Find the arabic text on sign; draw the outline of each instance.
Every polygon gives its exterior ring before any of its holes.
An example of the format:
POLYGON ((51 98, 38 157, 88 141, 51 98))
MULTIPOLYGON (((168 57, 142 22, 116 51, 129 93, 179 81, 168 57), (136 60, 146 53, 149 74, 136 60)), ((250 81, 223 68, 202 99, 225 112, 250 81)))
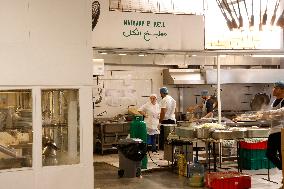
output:
POLYGON ((150 37, 156 37, 154 38, 163 37, 167 36, 167 33, 159 31, 156 33, 150 33, 149 31, 143 32, 142 33, 139 29, 138 31, 138 28, 136 28, 132 30, 129 30, 129 32, 125 32, 124 30, 123 35, 124 37, 137 36, 143 36, 144 40, 146 41, 150 41, 150 37))

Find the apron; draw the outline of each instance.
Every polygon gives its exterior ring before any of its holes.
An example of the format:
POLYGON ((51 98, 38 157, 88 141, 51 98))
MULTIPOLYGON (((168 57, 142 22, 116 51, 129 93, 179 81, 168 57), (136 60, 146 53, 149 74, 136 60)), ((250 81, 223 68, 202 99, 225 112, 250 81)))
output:
POLYGON ((208 100, 205 100, 202 107, 202 117, 204 117, 207 113, 206 105, 207 101, 208 100))
POLYGON ((148 135, 160 134, 159 133, 158 127, 159 121, 159 112, 158 110, 160 109, 156 109, 156 106, 149 105, 149 109, 147 113, 148 113, 148 117, 144 120, 146 124, 147 128, 147 131, 148 135))
MULTIPOLYGON (((273 119, 272 117, 271 123, 271 127, 270 134, 277 133, 277 132, 281 132, 281 128, 283 128, 283 118, 280 118, 279 120, 279 116, 277 120, 277 118, 273 119)), ((273 107, 271 107, 272 110, 276 110, 281 108, 281 105, 284 100, 284 97, 279 103, 277 106, 273 107)), ((273 103, 272 104, 273 106, 273 103)))

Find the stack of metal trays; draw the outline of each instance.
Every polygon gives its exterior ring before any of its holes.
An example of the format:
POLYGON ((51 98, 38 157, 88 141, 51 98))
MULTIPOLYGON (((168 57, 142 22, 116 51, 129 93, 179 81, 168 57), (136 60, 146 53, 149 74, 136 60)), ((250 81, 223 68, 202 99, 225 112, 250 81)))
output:
POLYGON ((190 127, 176 127, 175 131, 177 136, 184 138, 193 139, 197 137, 197 132, 194 128, 190 127))

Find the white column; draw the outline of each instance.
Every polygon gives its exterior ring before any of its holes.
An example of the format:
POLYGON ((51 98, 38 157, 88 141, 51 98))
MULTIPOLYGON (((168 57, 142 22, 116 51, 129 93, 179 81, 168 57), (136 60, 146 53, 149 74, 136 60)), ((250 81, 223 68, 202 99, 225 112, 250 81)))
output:
POLYGON ((217 92, 218 108, 218 122, 220 125, 221 121, 221 116, 222 118, 221 111, 221 99, 220 94, 221 96, 220 91, 221 93, 220 80, 220 63, 219 59, 220 57, 218 56, 213 59, 216 61, 217 61, 217 92))

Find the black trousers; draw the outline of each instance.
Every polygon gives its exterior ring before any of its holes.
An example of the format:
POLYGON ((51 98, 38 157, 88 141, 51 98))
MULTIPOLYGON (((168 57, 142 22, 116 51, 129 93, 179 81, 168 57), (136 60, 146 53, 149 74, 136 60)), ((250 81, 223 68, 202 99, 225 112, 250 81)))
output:
POLYGON ((160 129, 159 142, 159 149, 164 150, 164 143, 166 139, 165 138, 164 128, 163 124, 174 124, 176 123, 175 120, 167 119, 169 120, 163 120, 161 123, 160 129))
POLYGON ((282 162, 281 145, 281 132, 277 132, 277 133, 270 134, 268 138, 267 150, 266 155, 269 160, 280 170, 282 170, 282 162))

